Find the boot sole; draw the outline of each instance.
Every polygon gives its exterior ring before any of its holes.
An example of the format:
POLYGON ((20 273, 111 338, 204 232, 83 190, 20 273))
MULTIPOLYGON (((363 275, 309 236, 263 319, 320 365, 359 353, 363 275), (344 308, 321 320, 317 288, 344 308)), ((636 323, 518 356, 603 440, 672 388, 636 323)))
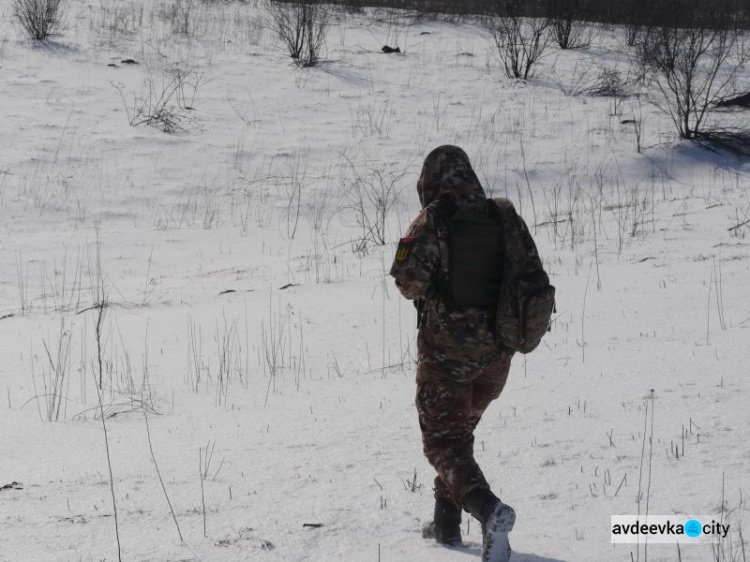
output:
POLYGON ((511 554, 511 550, 508 535, 515 525, 516 515, 512 507, 502 504, 495 509, 491 516, 486 529, 487 544, 483 550, 482 562, 509 562, 511 554))

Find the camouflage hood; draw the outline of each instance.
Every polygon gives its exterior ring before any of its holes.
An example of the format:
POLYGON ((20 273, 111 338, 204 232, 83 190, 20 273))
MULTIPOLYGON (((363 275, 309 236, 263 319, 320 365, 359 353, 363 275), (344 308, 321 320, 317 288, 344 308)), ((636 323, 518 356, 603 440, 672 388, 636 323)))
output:
POLYGON ((423 208, 441 197, 446 197, 450 199, 459 207, 481 209, 485 208, 486 195, 475 173, 472 168, 468 157, 462 149, 456 146, 445 145, 435 149, 426 157, 417 187, 421 204, 423 208))

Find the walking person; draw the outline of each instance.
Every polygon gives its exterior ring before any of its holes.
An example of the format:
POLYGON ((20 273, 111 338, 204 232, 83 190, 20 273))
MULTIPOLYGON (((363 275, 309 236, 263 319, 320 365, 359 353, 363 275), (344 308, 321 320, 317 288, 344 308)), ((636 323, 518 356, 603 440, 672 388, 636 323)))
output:
POLYGON ((515 511, 495 495, 473 456, 474 431, 485 410, 501 393, 508 377, 513 350, 498 344, 496 325, 499 295, 504 274, 509 274, 508 252, 513 251, 513 242, 526 262, 542 267, 527 227, 506 200, 488 200, 465 152, 457 146, 441 146, 427 155, 417 186, 422 210, 401 240, 390 272, 403 296, 414 301, 418 308, 418 351, 416 403, 425 456, 436 471, 434 519, 423 528, 423 536, 447 545, 461 543, 460 523, 463 508, 481 523, 483 535, 482 562, 506 562, 510 557, 509 533, 515 522, 515 511), (507 209, 500 214, 499 205, 507 209))

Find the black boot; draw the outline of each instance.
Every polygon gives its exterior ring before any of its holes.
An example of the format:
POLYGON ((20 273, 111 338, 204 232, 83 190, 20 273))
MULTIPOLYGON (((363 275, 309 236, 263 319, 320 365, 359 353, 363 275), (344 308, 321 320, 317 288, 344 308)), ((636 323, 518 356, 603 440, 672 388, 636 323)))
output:
POLYGON ((433 538, 439 543, 448 545, 461 544, 461 539, 460 527, 462 514, 460 508, 441 498, 436 497, 433 520, 423 526, 423 538, 433 538))
POLYGON ((486 488, 473 488, 464 498, 462 504, 464 509, 481 523, 484 524, 492 508, 499 500, 491 490, 486 488))
POLYGON ((482 528, 483 541, 482 562, 506 562, 510 561, 511 551, 508 536, 515 523, 515 512, 512 507, 505 504, 488 489, 474 489, 464 498, 463 507, 481 522, 482 528))

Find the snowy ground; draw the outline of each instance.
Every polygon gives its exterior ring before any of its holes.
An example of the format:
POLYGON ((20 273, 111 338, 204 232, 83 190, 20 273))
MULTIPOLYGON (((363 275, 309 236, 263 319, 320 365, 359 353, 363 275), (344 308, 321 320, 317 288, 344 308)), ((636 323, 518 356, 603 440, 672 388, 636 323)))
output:
MULTIPOLYGON (((367 13, 338 19, 330 27, 325 65, 305 71, 294 67, 252 3, 194 3, 187 35, 176 33, 163 2, 70 0, 64 33, 48 45, 31 44, 12 26, 10 0, 0 0, 0 413, 0 561, 116 561, 117 551, 105 444, 96 391, 101 373, 123 561, 454 561, 478 559, 478 527, 464 524, 469 548, 444 550, 422 540, 419 527, 432 514, 431 469, 423 458, 413 402, 415 314, 386 277, 397 239, 420 208, 414 187, 423 158, 433 147, 451 142, 465 148, 487 189, 511 197, 531 227, 559 294, 554 329, 538 352, 515 359, 507 388, 477 429, 477 457, 497 492, 517 509, 513 562, 678 560, 676 547, 610 545, 610 515, 637 513, 648 501, 650 513, 721 514, 734 526, 724 546, 737 554, 741 519, 750 516, 741 499, 750 491, 750 312, 748 226, 728 230, 750 218, 750 180, 744 163, 675 142, 670 122, 649 102, 565 94, 576 84, 595 80, 602 67, 628 70, 619 30, 601 31, 588 52, 551 52, 528 85, 505 80, 490 44, 476 26, 425 20, 403 28, 367 13), (158 95, 180 73, 181 133, 127 123, 150 81, 158 95), (359 246, 358 204, 373 193, 399 194, 385 220, 384 245, 359 246), (645 151, 638 155, 631 118, 643 112, 645 151), (384 43, 400 45, 406 53, 388 57, 378 51, 384 43), (96 339, 102 290, 109 302, 96 339), (184 539, 181 543, 156 467, 184 539)), ((710 547, 685 546, 682 561, 714 560, 710 547)))

